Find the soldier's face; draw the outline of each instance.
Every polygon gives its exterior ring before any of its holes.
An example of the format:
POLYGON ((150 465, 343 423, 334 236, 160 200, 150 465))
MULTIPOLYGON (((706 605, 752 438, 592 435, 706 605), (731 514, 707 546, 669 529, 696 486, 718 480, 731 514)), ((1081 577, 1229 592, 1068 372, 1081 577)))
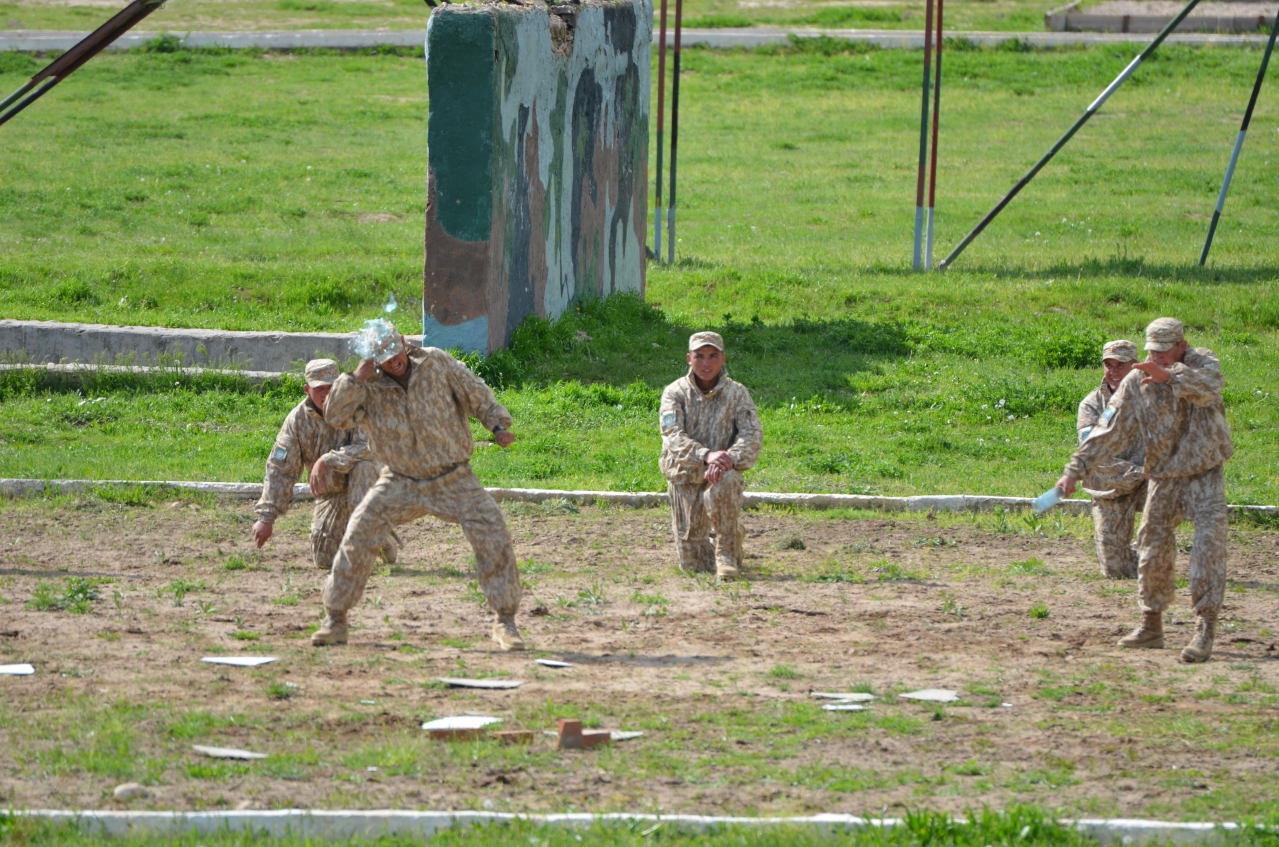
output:
POLYGON ((407 352, 402 352, 380 364, 380 369, 384 372, 394 377, 400 377, 405 373, 408 367, 408 356, 407 352))
POLYGON ((696 377, 703 382, 710 383, 717 379, 725 364, 725 357, 723 352, 711 345, 706 345, 687 354, 687 360, 696 377))
POLYGON ((1119 384, 1131 371, 1136 363, 1131 361, 1121 361, 1111 358, 1103 359, 1105 378, 1109 386, 1113 389, 1117 388, 1119 384))
POLYGON ((322 411, 332 387, 331 385, 323 385, 316 387, 306 386, 305 391, 315 405, 322 411))
POLYGON ((1165 368, 1182 361, 1188 344, 1183 340, 1167 350, 1163 351, 1156 351, 1152 350, 1148 351, 1148 360, 1165 368))

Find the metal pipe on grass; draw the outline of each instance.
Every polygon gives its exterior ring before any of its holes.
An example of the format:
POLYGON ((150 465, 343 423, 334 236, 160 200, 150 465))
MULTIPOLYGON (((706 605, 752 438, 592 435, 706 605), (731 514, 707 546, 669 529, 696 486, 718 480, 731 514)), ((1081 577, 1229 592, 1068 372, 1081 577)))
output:
POLYGON ((1224 206, 1225 201, 1259 95, 1279 30, 1279 15, 1277 15, 1271 31, 1251 94, 1250 99, 1235 142, 1199 261, 1201 267, 1205 265, 1224 206))
POLYGON ((1198 4, 1199 0, 1189 0, 1185 6, 1156 36, 1153 40, 1102 92, 1066 132, 1057 141, 1041 159, 1033 166, 939 265, 940 269, 948 268, 961 253, 1063 147, 1101 107, 1108 99, 1181 23, 1198 4))
POLYGON ((922 265, 922 242, 924 230, 924 208, 928 147, 929 99, 932 25, 934 5, 933 0, 926 0, 926 14, 924 32, 924 52, 921 107, 921 115, 914 237, 913 268, 920 271, 922 265))
POLYGON ((657 91, 656 156, 656 185, 654 229, 654 257, 660 263, 662 254, 661 237, 662 215, 662 172, 666 53, 667 18, 668 0, 661 0, 660 17, 659 53, 657 91))
POLYGON ((679 91, 681 56, 682 0, 675 0, 675 17, 672 88, 670 173, 670 185, 667 214, 668 234, 668 262, 673 264, 675 256, 676 236, 676 174, 679 104, 679 91))
POLYGON ((940 95, 942 76, 943 16, 944 0, 937 0, 936 18, 935 65, 935 79, 933 87, 933 105, 929 187, 926 229, 926 248, 924 266, 926 270, 933 268, 934 224, 935 196, 936 191, 939 125, 940 95))
POLYGON ((0 110, 8 109, 0 115, 0 126, 6 123, 87 62, 163 4, 164 0, 135 0, 35 75, 21 88, 0 102, 0 110))

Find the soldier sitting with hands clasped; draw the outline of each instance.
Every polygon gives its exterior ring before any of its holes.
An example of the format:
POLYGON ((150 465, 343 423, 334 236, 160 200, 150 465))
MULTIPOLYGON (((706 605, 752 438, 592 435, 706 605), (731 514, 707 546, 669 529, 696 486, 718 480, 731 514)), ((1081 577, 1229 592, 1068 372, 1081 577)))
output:
POLYGON ((673 529, 681 567, 691 571, 715 571, 720 578, 737 577, 743 556, 743 534, 738 520, 744 493, 743 473, 756 463, 762 446, 762 432, 757 409, 746 387, 728 378, 723 338, 716 332, 699 332, 690 336, 688 358, 689 374, 669 385, 663 393, 659 412, 662 444, 659 466, 667 480, 673 515, 673 529), (713 547, 708 536, 713 528, 716 537, 713 547))

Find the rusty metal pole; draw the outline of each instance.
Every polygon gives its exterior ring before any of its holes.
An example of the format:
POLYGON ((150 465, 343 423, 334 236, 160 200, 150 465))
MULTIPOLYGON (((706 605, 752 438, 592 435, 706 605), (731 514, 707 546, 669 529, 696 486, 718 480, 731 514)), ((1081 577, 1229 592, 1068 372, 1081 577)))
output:
POLYGON ((109 20, 39 72, 20 88, 0 102, 0 126, 6 123, 91 59, 151 13, 162 6, 165 0, 135 0, 109 20))
POLYGON ((662 179, 664 114, 666 51, 667 20, 668 0, 661 0, 657 94, 656 151, 656 189, 654 239, 654 254, 657 261, 661 261, 662 249, 661 245, 662 209, 662 179))

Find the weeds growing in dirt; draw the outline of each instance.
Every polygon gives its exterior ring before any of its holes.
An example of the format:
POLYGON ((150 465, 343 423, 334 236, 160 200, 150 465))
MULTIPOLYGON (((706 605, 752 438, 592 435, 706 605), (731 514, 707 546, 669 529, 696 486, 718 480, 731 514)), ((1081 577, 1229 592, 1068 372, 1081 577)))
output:
POLYGON ((1029 609, 1029 616, 1033 619, 1044 619, 1048 618, 1050 613, 1048 607, 1043 604, 1036 604, 1029 609))
POLYGON ((65 579, 61 591, 54 582, 40 582, 34 590, 32 599, 26 604, 26 608, 37 611, 66 611, 76 614, 84 614, 89 611, 92 602, 101 599, 101 593, 98 589, 99 585, 114 582, 111 578, 90 578, 70 577, 65 579))

